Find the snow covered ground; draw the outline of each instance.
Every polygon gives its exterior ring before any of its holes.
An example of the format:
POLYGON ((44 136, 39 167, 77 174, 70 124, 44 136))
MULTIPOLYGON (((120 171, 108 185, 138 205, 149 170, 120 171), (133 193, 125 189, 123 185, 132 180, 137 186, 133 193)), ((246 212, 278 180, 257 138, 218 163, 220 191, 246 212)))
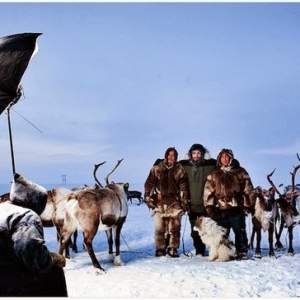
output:
MULTIPOLYGON (((263 259, 253 259, 253 250, 248 252, 249 260, 244 261, 220 262, 206 262, 204 257, 195 256, 190 235, 190 227, 187 215, 182 218, 180 258, 160 257, 155 257, 154 236, 154 229, 153 222, 146 204, 139 205, 134 201, 129 206, 128 217, 122 231, 121 248, 121 258, 126 265, 119 267, 107 262, 107 245, 105 231, 98 231, 93 243, 95 253, 101 265, 107 272, 102 275, 97 275, 88 254, 82 247, 82 231, 78 235, 78 253, 71 252, 71 259, 66 262, 65 273, 67 282, 69 297, 128 298, 181 297, 187 298, 202 297, 212 298, 237 297, 300 297, 300 250, 299 225, 294 230, 294 244, 295 256, 286 256, 286 250, 276 251, 277 259, 268 257, 267 233, 263 233, 262 249, 263 253, 263 259)), ((58 247, 54 228, 45 228, 46 244, 51 251, 57 251, 58 247)), ((284 229, 281 241, 287 249, 287 238, 286 229, 284 229)), ((248 239, 250 236, 250 218, 247 217, 248 239)))

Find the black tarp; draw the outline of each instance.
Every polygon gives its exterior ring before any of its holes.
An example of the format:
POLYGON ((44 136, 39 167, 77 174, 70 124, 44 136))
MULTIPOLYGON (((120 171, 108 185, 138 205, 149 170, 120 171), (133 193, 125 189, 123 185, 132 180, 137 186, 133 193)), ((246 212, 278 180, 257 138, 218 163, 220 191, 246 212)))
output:
POLYGON ((19 34, 16 34, 0 38, 0 116, 12 101, 16 101, 20 98, 21 94, 19 87, 20 82, 32 56, 37 49, 36 46, 37 38, 43 33, 23 33, 19 34))

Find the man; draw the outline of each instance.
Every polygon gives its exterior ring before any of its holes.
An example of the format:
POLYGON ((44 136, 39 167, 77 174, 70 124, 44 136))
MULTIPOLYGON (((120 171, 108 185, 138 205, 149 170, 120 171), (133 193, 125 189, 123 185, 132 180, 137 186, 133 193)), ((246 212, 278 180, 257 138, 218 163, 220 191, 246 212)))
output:
POLYGON ((188 175, 189 189, 190 198, 189 199, 189 219, 191 227, 191 236, 193 240, 193 244, 195 248, 195 254, 204 256, 205 254, 206 245, 202 241, 197 231, 194 231, 194 228, 197 217, 206 215, 206 213, 203 202, 203 195, 204 185, 207 177, 216 165, 216 159, 210 158, 210 154, 204 146, 200 144, 193 144, 190 148, 188 152, 188 159, 178 161, 184 168, 188 175))
POLYGON ((156 257, 163 256, 167 254, 172 257, 179 257, 177 249, 179 248, 180 242, 181 217, 187 209, 188 191, 188 180, 187 175, 183 167, 177 162, 178 154, 177 150, 173 147, 171 147, 166 150, 165 155, 163 160, 158 160, 151 169, 144 185, 144 196, 146 203, 151 210, 155 226, 155 235, 156 257))
POLYGON ((219 153, 217 159, 217 167, 208 175, 204 190, 204 203, 208 215, 212 218, 216 220, 217 224, 227 229, 229 235, 231 227, 235 235, 235 245, 237 252, 237 259, 247 259, 248 243, 245 220, 245 213, 249 212, 250 208, 254 206, 255 200, 252 195, 253 187, 250 177, 247 171, 235 162, 232 150, 228 149, 222 149, 219 153))
POLYGON ((44 211, 47 200, 47 191, 42 187, 15 173, 10 193, 10 200, 0 204, 0 296, 45 297, 57 296, 68 297, 64 272, 62 268, 65 266, 65 258, 57 253, 49 252, 45 244, 43 229, 41 220, 39 216, 44 211))

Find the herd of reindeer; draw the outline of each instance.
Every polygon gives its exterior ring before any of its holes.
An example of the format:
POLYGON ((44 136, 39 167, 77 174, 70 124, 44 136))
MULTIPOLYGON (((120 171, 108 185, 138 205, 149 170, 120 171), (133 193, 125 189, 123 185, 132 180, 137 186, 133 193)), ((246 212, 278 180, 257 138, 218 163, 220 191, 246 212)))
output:
MULTIPOLYGON (((64 254, 66 258, 70 258, 70 247, 76 254, 77 250, 76 242, 78 229, 83 230, 83 245, 98 273, 106 273, 94 254, 92 242, 98 230, 104 230, 107 236, 108 248, 108 261, 118 266, 124 265, 120 255, 120 234, 128 213, 128 201, 132 202, 132 198, 137 198, 140 205, 144 200, 140 191, 129 191, 129 183, 109 183, 109 177, 121 163, 122 158, 105 178, 106 183, 105 187, 97 180, 96 172, 105 162, 95 165, 93 173, 96 185, 92 186, 75 187, 71 190, 63 187, 58 187, 47 191, 47 204, 41 218, 44 227, 56 227, 58 244, 58 253, 64 254), (115 243, 115 255, 112 249, 115 243)), ((283 193, 279 192, 271 178, 275 170, 266 176, 271 186, 268 190, 258 186, 253 191, 256 201, 251 213, 252 219, 252 231, 248 248, 254 251, 254 257, 262 259, 261 246, 262 231, 268 232, 269 252, 270 257, 276 257, 274 249, 280 250, 284 248, 280 240, 283 229, 287 228, 289 242, 287 255, 294 255, 293 242, 293 228, 300 223, 300 185, 295 183, 295 177, 300 164, 295 167, 291 173, 292 180, 291 185, 286 186, 283 193), (275 246, 272 244, 275 232, 275 246), (254 249, 254 240, 256 234, 256 245, 254 249)), ((8 201, 9 197, 9 192, 0 196, 0 202, 8 201)), ((296 158, 300 161, 298 153, 296 158)))

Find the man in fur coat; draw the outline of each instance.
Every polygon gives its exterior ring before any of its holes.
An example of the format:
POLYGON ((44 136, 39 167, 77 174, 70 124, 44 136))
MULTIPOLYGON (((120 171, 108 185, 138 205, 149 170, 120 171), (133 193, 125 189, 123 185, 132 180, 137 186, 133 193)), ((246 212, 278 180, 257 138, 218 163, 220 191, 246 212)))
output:
POLYGON ((208 175, 204 190, 204 203, 208 215, 212 218, 216 220, 217 224, 227 229, 229 235, 231 227, 235 235, 235 245, 237 252, 237 259, 247 259, 248 243, 245 220, 245 216, 250 210, 254 206, 255 200, 253 197, 253 186, 248 172, 238 164, 234 157, 232 150, 228 149, 222 149, 219 153, 217 159, 217 167, 208 175))
POLYGON ((164 256, 167 254, 172 257, 179 257, 177 249, 179 248, 180 242, 181 216, 187 211, 188 189, 188 177, 183 167, 177 162, 178 154, 177 150, 173 147, 171 147, 166 150, 165 155, 163 160, 158 159, 157 161, 151 169, 144 185, 144 195, 146 203, 151 210, 155 225, 155 236, 156 256, 164 256))
POLYGON ((197 217, 204 216, 206 215, 206 213, 203 202, 203 195, 204 185, 207 177, 216 165, 216 160, 210 157, 210 153, 208 151, 203 145, 199 144, 193 144, 190 148, 188 152, 187 159, 182 160, 178 162, 184 167, 184 168, 188 175, 189 187, 189 192, 190 196, 189 201, 189 219, 191 227, 191 236, 193 240, 193 244, 195 248, 195 255, 205 255, 205 251, 206 245, 202 241, 197 231, 194 231, 194 228, 197 217))
POLYGON ((42 187, 30 181, 18 174, 15 174, 10 193, 10 200, 0 204, 0 296, 29 297, 37 296, 42 297, 47 297, 56 296, 67 297, 67 289, 63 268, 65 265, 65 258, 57 253, 49 252, 45 244, 43 229, 41 220, 39 216, 44 211, 47 200, 47 191, 42 187))

